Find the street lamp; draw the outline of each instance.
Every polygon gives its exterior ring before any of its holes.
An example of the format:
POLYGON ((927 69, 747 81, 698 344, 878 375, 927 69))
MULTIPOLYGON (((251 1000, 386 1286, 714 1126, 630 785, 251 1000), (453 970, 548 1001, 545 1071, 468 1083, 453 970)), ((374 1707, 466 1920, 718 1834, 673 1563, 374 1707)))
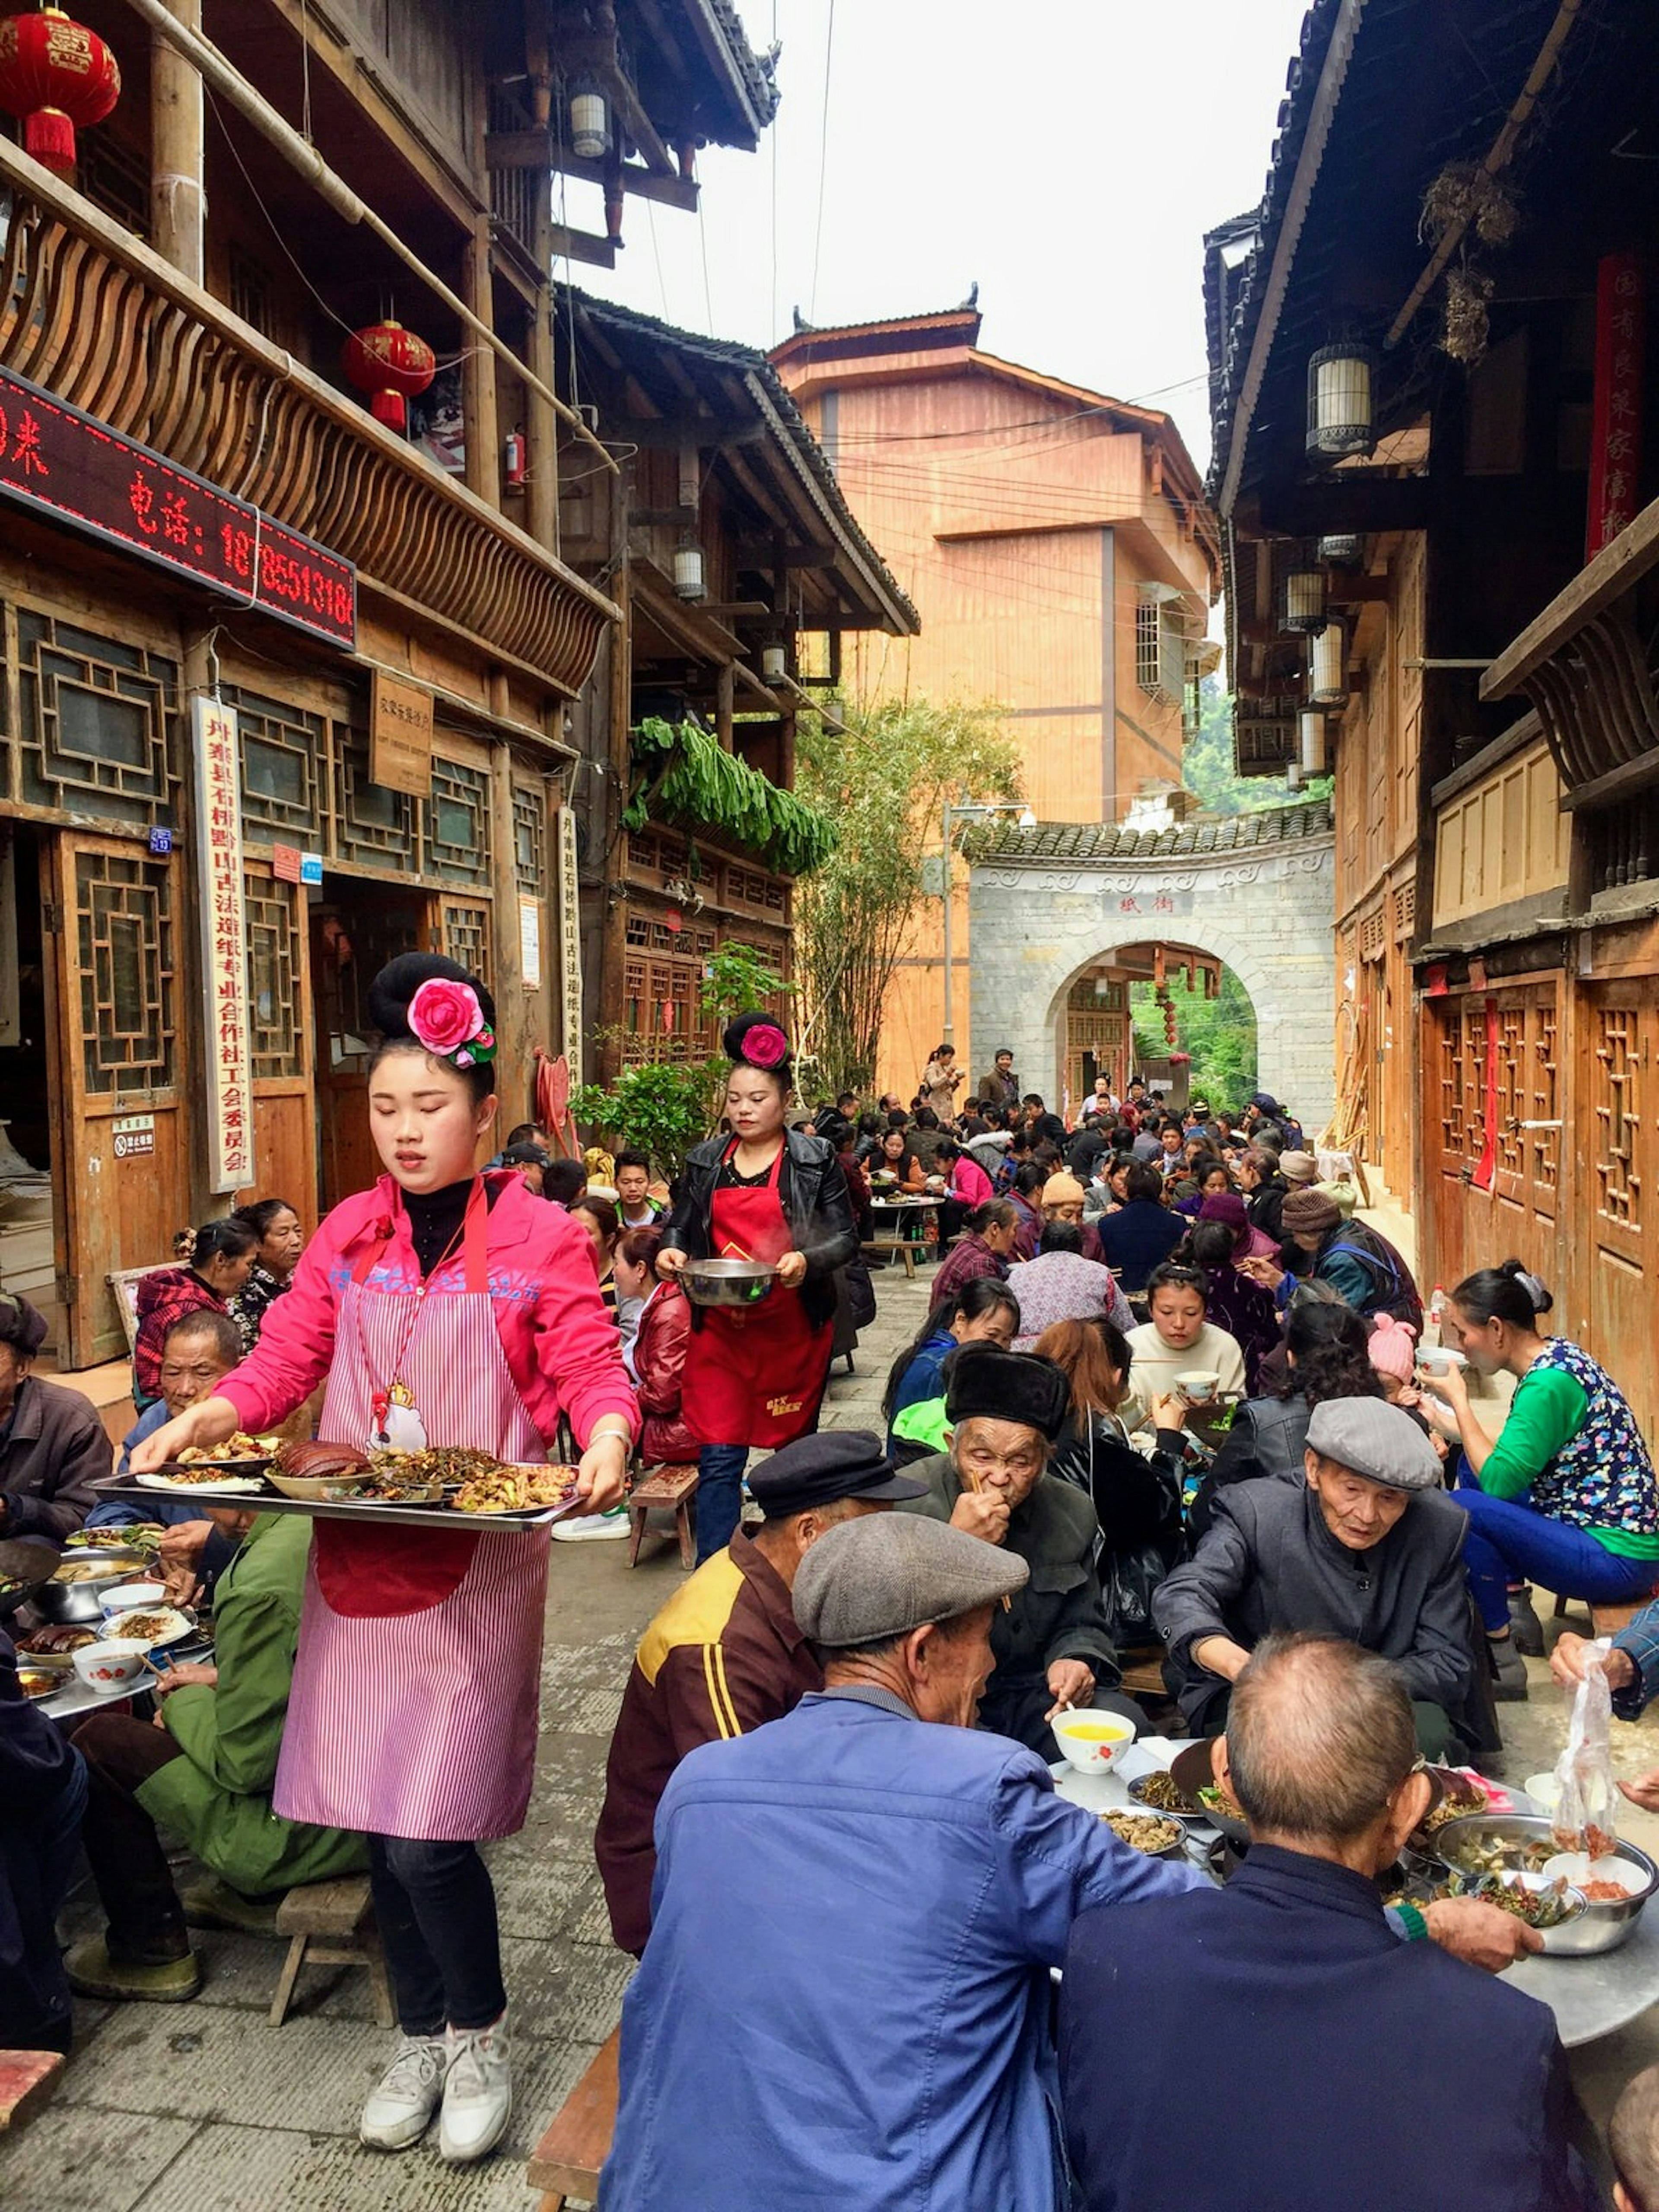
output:
POLYGON ((1037 817, 1029 805, 1015 802, 975 803, 947 800, 943 803, 941 880, 943 903, 943 953, 944 965, 942 1042, 954 1046, 953 1002, 953 944, 951 863, 955 824, 987 819, 1000 815, 1016 813, 1019 828, 1028 830, 1036 826, 1037 817))

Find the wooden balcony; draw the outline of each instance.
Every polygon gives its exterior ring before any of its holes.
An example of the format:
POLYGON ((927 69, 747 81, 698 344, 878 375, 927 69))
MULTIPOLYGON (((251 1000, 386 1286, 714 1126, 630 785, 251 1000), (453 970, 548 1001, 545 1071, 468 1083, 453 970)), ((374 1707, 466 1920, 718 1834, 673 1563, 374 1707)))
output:
POLYGON ((556 691, 574 697, 586 684, 614 605, 543 548, 380 424, 362 407, 302 366, 9 144, 0 145, 0 364, 313 538, 356 566, 363 587, 411 617, 424 617, 556 691))
POLYGON ((1647 643, 1652 635, 1659 563, 1659 501, 1655 501, 1589 563, 1488 669, 1480 685, 1482 698, 1496 700, 1522 691, 1531 699, 1561 775, 1565 809, 1605 809, 1659 784, 1659 698, 1647 643))

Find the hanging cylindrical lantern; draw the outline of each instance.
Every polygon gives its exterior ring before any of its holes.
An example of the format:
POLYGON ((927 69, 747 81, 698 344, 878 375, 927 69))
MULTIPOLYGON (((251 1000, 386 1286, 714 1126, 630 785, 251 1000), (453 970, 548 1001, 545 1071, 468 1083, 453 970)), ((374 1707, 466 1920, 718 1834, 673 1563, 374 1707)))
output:
POLYGON ((774 642, 763 647, 762 653, 762 675, 768 683, 781 681, 787 674, 787 654, 783 644, 774 642))
POLYGON ((701 599, 704 595, 704 572, 702 550, 695 541, 687 539, 676 550, 673 560, 673 580, 677 596, 688 600, 701 599))
POLYGON ((572 152, 580 158, 596 161, 601 159, 611 144, 609 106, 596 78, 584 76, 574 80, 568 103, 572 152))
POLYGON ((1339 707, 1346 701, 1346 630, 1342 622, 1333 620, 1310 640, 1307 704, 1316 707, 1339 707))
POLYGON ((1318 540, 1317 551, 1319 560, 1330 567, 1355 568, 1362 564, 1364 543, 1363 538, 1357 534, 1325 535, 1318 540))
POLYGON ((407 398, 424 392, 434 380, 437 359, 427 341, 390 319, 359 330, 348 340, 342 355, 343 370, 353 386, 370 395, 370 410, 376 419, 400 434, 407 430, 407 398))
POLYGON ((1304 776, 1318 776, 1327 772, 1327 726, 1325 714, 1319 708, 1304 708, 1298 716, 1300 769, 1304 776))
POLYGON ((1306 450, 1312 458, 1334 459, 1370 453, 1374 444, 1374 381, 1377 363, 1376 354, 1363 344, 1349 342, 1322 347, 1310 356, 1308 376, 1306 450))
POLYGON ((1307 547, 1293 546, 1281 569, 1279 611, 1280 631, 1294 635, 1312 635, 1324 627, 1327 620, 1328 583, 1325 571, 1307 547))
POLYGON ((121 88, 120 69, 104 40, 52 6, 0 20, 0 106, 24 119, 24 150, 55 174, 71 178, 76 166, 76 129, 102 122, 115 107, 121 88))

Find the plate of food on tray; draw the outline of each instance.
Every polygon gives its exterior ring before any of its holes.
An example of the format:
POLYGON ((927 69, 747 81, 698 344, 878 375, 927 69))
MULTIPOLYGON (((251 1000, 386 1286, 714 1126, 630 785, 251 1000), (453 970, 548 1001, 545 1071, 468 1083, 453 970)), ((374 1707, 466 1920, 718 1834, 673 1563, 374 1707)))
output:
POLYGON ((1147 1856, 1172 1858, 1182 1854, 1185 1832, 1180 1821, 1166 1814, 1110 1809, 1099 1814, 1099 1817, 1126 1845, 1147 1856))
POLYGON ((451 1502, 459 1513, 479 1516, 538 1511, 550 1508, 568 1508, 578 1502, 575 1466, 496 1465, 491 1471, 479 1474, 462 1484, 451 1502))
POLYGON ((174 1644, 198 1633, 197 1622, 188 1612, 166 1605, 143 1607, 109 1618, 105 1626, 105 1640, 142 1644, 147 1649, 174 1644))

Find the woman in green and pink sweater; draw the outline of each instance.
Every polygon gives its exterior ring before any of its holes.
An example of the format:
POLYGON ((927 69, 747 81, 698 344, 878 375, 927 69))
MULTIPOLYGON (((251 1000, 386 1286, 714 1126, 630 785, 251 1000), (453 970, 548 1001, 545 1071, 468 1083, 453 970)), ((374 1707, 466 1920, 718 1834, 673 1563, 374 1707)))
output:
MULTIPOLYGON (((1659 1587, 1659 1483, 1635 1418, 1618 1387, 1588 1352, 1562 1337, 1544 1338, 1536 1324, 1553 1302, 1538 1278, 1514 1261, 1471 1274, 1451 1292, 1450 1337, 1480 1373, 1510 1372, 1518 1382, 1509 1415, 1495 1443, 1474 1419, 1461 1370, 1424 1382, 1424 1409, 1434 1424, 1462 1446, 1463 1468, 1456 1498, 1471 1517, 1465 1561, 1488 1636, 1498 1646, 1508 1646, 1511 1625, 1510 1589, 1532 1581, 1562 1596, 1606 1604, 1630 1602, 1659 1587)), ((1523 1589, 1516 1617, 1519 1631, 1534 1626, 1523 1589)), ((1513 1672, 1499 1650, 1499 1680, 1513 1672)))

